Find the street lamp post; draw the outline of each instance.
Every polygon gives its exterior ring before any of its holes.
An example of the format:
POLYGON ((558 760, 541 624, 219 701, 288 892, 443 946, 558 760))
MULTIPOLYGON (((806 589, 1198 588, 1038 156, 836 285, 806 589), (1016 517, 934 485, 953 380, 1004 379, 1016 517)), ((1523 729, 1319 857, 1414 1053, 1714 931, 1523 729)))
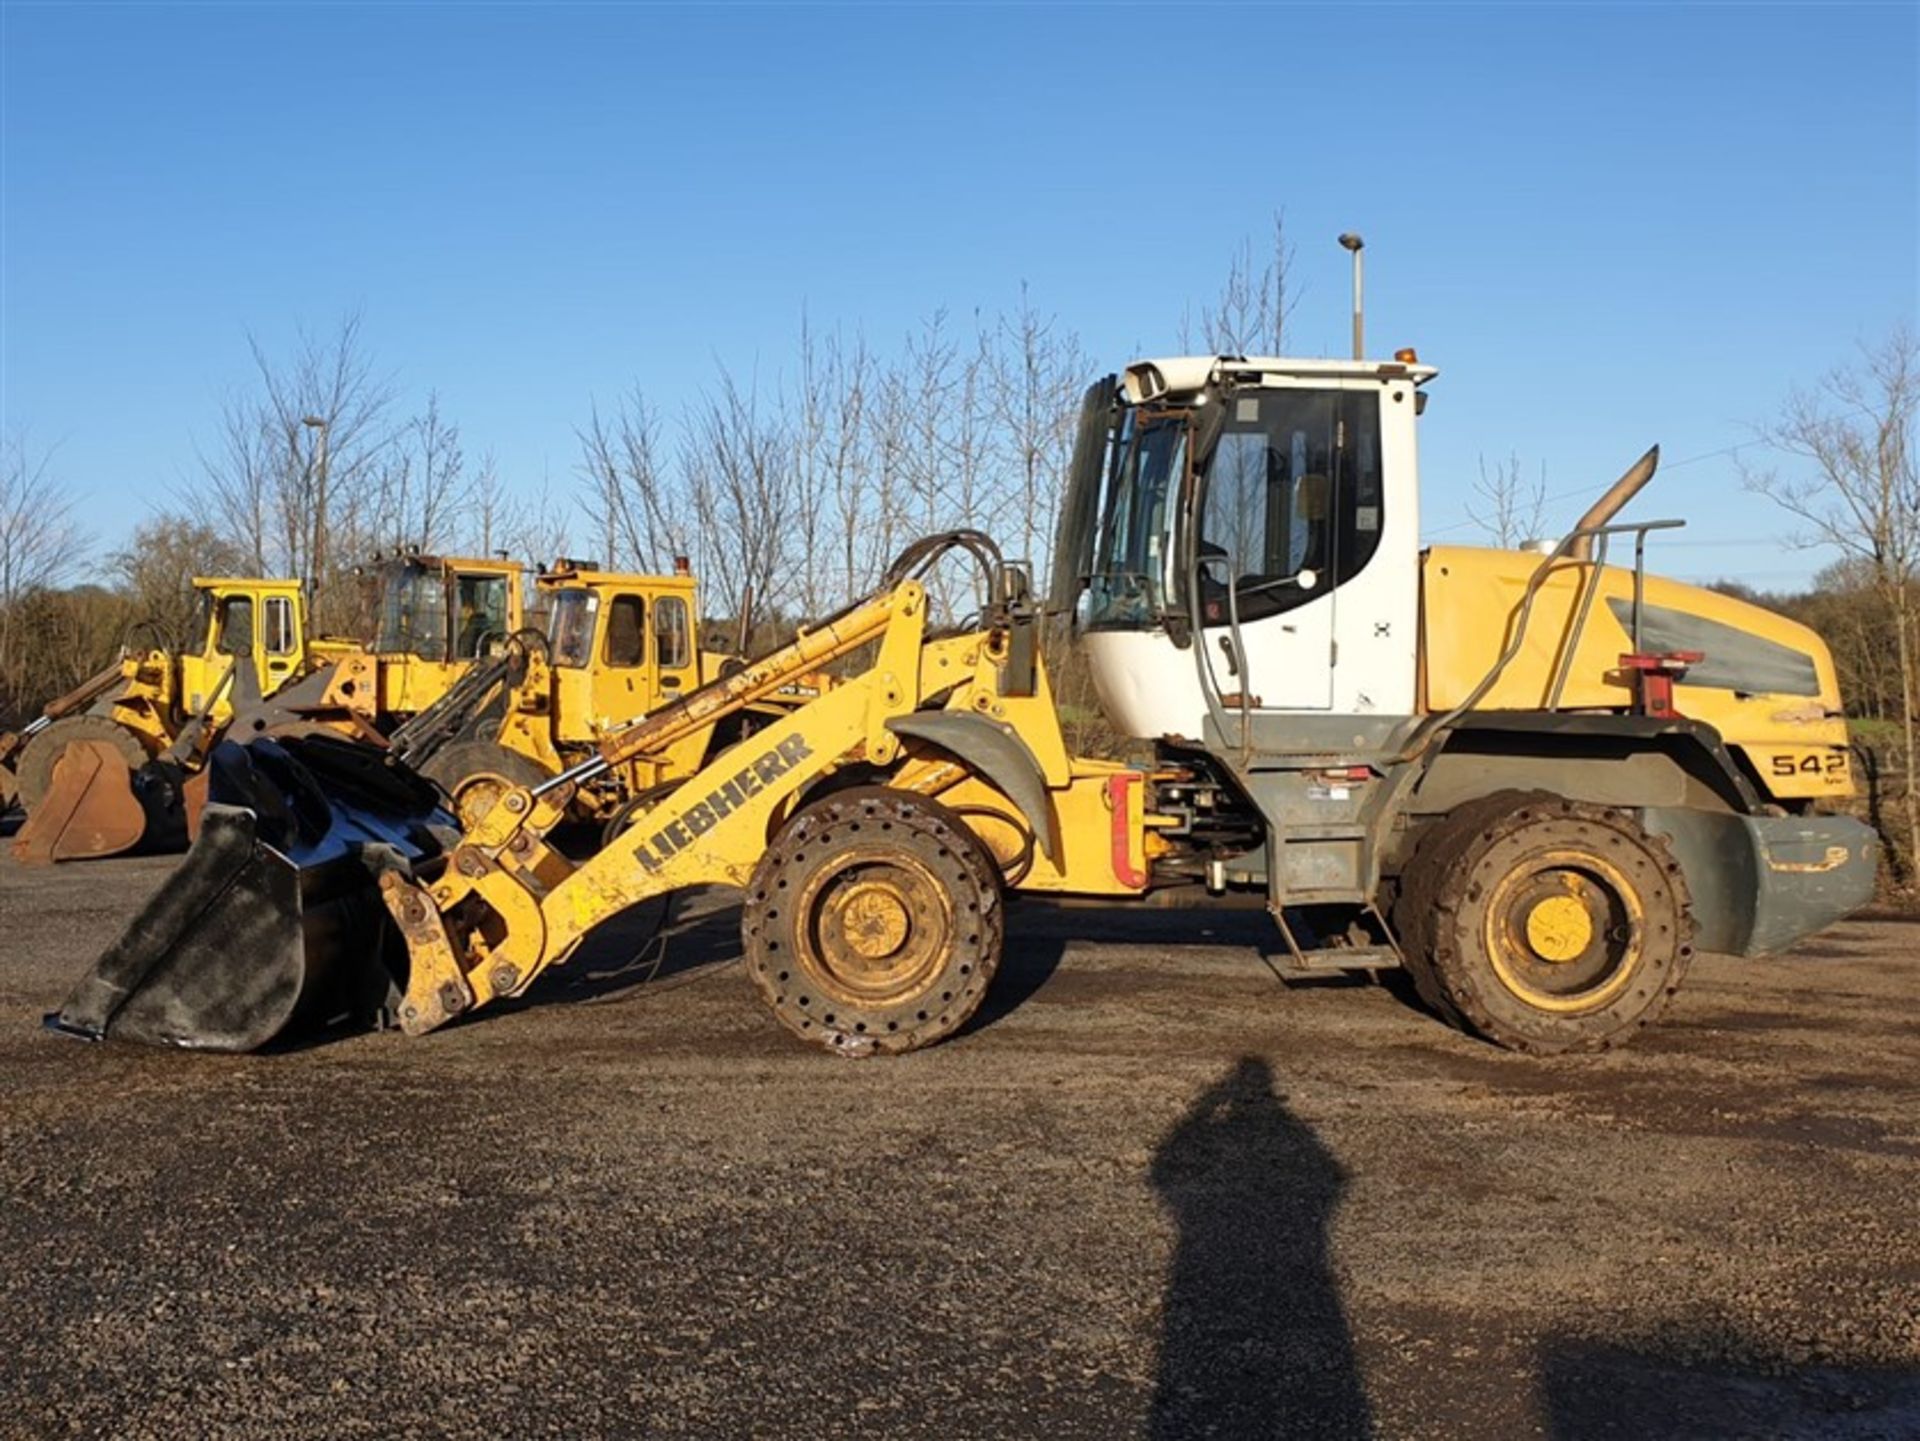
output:
POLYGON ((1347 232, 1338 237, 1339 244, 1352 254, 1352 291, 1353 297, 1352 338, 1353 360, 1364 360, 1363 296, 1362 290, 1363 276, 1362 252, 1364 248, 1364 240, 1358 233, 1347 232))
POLYGON ((312 528, 309 550, 309 603, 317 603, 319 587, 324 575, 324 554, 326 534, 326 495, 328 460, 329 425, 326 419, 315 415, 303 416, 303 425, 317 432, 316 484, 312 528))

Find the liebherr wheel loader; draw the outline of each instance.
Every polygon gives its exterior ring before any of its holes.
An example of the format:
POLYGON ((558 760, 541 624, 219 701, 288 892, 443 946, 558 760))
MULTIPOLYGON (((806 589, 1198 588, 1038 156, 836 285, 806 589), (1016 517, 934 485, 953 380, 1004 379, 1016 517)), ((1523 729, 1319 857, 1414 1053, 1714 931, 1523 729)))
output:
POLYGON ((528 988, 602 920, 644 899, 700 882, 741 886, 746 970, 768 1007, 796 1035, 844 1055, 910 1050, 953 1033, 976 1009, 1000 958, 1007 894, 1263 896, 1295 973, 1404 967, 1435 1014, 1501 1045, 1542 1054, 1615 1045, 1661 1012, 1698 946, 1745 955, 1781 948, 1863 903, 1875 875, 1873 832, 1814 806, 1852 790, 1831 655, 1812 632, 1756 607, 1646 574, 1641 550, 1668 522, 1613 523, 1619 506, 1654 473, 1651 451, 1549 554, 1419 546, 1416 418, 1433 371, 1405 353, 1376 363, 1204 356, 1138 363, 1087 392, 1061 522, 1051 610, 1068 615, 1109 718, 1150 753, 1139 765, 1079 758, 1067 749, 1038 643, 1044 618, 1020 571, 971 532, 932 538, 901 556, 882 589, 774 652, 600 739, 595 755, 538 785, 514 788, 464 830, 335 753, 258 745, 215 757, 216 796, 195 851, 50 1022, 80 1035, 246 1050, 307 1019, 389 1019, 414 1036, 528 988), (595 858, 575 865, 549 843, 574 789, 773 693, 797 675, 862 653, 864 668, 662 794, 595 858), (930 626, 920 573, 956 546, 981 560, 991 599, 978 626, 951 633, 930 626))

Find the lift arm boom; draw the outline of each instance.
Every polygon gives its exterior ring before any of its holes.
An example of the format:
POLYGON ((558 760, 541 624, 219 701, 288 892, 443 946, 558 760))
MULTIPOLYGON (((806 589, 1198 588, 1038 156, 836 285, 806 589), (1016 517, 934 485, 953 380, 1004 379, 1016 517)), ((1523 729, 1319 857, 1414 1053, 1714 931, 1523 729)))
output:
POLYGON ((900 745, 885 723, 921 704, 923 648, 942 653, 934 661, 959 670, 959 649, 981 643, 978 634, 925 645, 925 592, 917 581, 904 581, 813 629, 743 671, 702 688, 602 742, 600 755, 536 790, 510 791, 454 849, 438 877, 412 878, 393 870, 380 878, 383 896, 410 949, 409 983, 399 1012, 403 1030, 421 1033, 496 997, 522 993, 545 968, 566 957, 591 927, 632 904, 685 886, 704 883, 742 884, 754 869, 780 808, 809 783, 852 758, 885 763, 900 745), (877 639, 880 649, 872 667, 709 763, 636 821, 599 855, 575 867, 545 840, 566 814, 569 786, 602 768, 660 748, 877 639))

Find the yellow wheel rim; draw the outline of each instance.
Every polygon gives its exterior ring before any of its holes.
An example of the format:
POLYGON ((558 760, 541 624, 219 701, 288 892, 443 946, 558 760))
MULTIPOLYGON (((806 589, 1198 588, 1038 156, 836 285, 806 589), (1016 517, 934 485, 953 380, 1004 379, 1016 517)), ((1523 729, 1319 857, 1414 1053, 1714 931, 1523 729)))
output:
POLYGON ((926 865, 914 856, 864 847, 846 852, 815 876, 795 900, 802 920, 800 959, 831 1002, 855 1006, 896 1005, 930 988, 938 978, 955 938, 955 922, 949 895, 926 865))
POLYGON ((1504 988, 1527 1005, 1554 1014, 1573 1014, 1604 1008, 1633 983, 1646 953, 1644 907, 1637 887, 1616 864, 1585 849, 1559 849, 1523 857, 1495 882, 1484 906, 1481 940, 1490 965, 1504 988))

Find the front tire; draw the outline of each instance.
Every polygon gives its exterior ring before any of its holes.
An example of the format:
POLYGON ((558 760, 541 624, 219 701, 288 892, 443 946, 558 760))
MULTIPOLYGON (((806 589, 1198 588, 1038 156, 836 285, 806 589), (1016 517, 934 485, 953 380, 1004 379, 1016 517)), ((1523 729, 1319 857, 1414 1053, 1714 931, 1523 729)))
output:
POLYGON ((1539 1054, 1600 1050, 1620 1043, 1658 1016, 1678 987, 1692 957, 1690 899, 1680 866, 1662 838, 1652 835, 1625 811, 1558 799, 1529 799, 1507 809, 1474 805, 1465 825, 1445 827, 1446 852, 1430 858, 1431 915, 1420 928, 1426 984, 1436 992, 1442 1014, 1506 1048, 1539 1054))
POLYGON ((544 767, 526 756, 492 741, 460 741, 445 747, 421 768, 421 774, 438 784, 448 798, 463 830, 471 830, 509 789, 537 787, 551 777, 544 767))
POLYGON ((966 825, 935 800, 877 785, 834 793, 803 808, 783 827, 753 873, 742 917, 748 973, 778 1020, 801 1039, 846 1056, 904 1052, 932 1044, 959 1029, 976 1011, 1000 960, 1003 938, 1003 906, 999 880, 966 825))

